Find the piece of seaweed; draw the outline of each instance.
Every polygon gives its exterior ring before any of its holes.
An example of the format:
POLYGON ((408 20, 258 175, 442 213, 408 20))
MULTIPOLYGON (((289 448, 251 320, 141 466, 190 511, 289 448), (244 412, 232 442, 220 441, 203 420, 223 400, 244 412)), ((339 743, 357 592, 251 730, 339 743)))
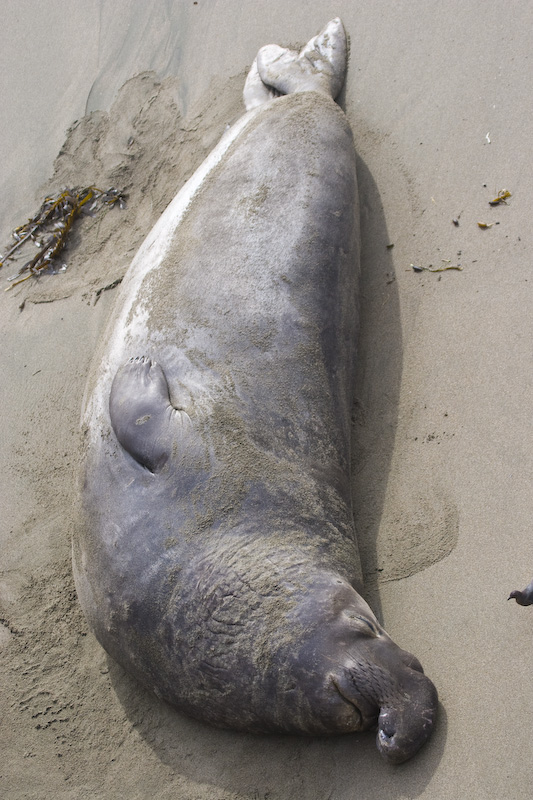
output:
POLYGON ((13 260, 17 250, 30 241, 36 244, 39 249, 38 253, 21 267, 17 273, 8 279, 11 283, 6 291, 49 268, 52 262, 64 247, 75 220, 81 213, 92 215, 102 208, 117 205, 121 208, 125 208, 125 196, 123 192, 112 187, 106 190, 101 190, 94 186, 62 190, 58 195, 46 197, 35 215, 13 231, 12 235, 16 243, 0 260, 0 268, 8 260, 13 260))

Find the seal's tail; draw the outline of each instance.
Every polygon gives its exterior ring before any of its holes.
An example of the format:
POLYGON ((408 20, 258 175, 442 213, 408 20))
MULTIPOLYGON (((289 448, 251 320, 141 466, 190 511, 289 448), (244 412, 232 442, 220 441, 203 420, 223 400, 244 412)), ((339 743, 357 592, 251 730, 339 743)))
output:
POLYGON ((282 94, 307 91, 317 91, 336 98, 342 87, 346 71, 347 55, 347 46, 344 28, 339 17, 329 22, 321 32, 310 40, 300 53, 274 45, 268 45, 260 49, 248 76, 243 92, 245 104, 248 110, 264 103, 282 94))

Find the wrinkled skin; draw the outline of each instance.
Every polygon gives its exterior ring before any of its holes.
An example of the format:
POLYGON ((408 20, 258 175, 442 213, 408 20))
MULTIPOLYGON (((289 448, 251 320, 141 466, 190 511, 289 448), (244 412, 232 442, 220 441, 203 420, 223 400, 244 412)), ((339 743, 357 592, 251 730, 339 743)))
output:
POLYGON ((84 419, 86 450, 83 489, 84 525, 74 540, 73 559, 77 593, 92 629, 105 649, 143 684, 187 714, 219 726, 255 732, 338 734, 378 726, 377 749, 394 764, 411 757, 428 738, 436 715, 437 693, 416 659, 391 641, 360 594, 360 571, 351 504, 350 439, 357 333, 359 238, 355 153, 349 124, 328 92, 338 91, 344 71, 345 43, 340 20, 327 26, 324 52, 334 65, 331 75, 323 63, 315 92, 310 62, 319 47, 313 39, 304 55, 305 81, 301 91, 293 53, 270 48, 260 56, 248 95, 251 111, 172 203, 131 264, 95 370, 89 381, 84 419), (289 94, 275 99, 259 84, 272 67, 271 86, 289 94), (280 68, 285 80, 281 89, 275 83, 280 68))
MULTIPOLYGON (((343 663, 332 672, 332 682, 341 696, 356 709, 360 717, 360 729, 374 728, 377 719, 378 730, 376 742, 381 755, 391 763, 399 764, 412 756, 426 740, 435 723, 437 704, 437 693, 432 683, 423 673, 422 667, 415 657, 397 646, 379 624, 372 613, 348 587, 342 587, 336 598, 339 608, 335 618, 326 626, 332 639, 326 644, 329 654, 341 651, 344 657, 343 663)), ((322 655, 327 658, 327 653, 322 650, 322 655)))

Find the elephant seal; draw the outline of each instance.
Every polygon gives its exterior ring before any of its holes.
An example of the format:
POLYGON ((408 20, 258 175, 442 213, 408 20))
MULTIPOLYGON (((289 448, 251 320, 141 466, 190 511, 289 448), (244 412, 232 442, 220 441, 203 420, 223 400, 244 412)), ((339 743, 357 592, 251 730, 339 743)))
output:
POLYGON ((436 716, 437 692, 415 657, 395 645, 363 599, 350 491, 350 419, 353 400, 358 311, 359 227, 354 145, 349 124, 334 99, 343 84, 346 64, 346 41, 342 23, 336 18, 298 54, 272 45, 260 50, 244 89, 247 112, 228 133, 168 207, 138 252, 124 281, 93 377, 89 379, 83 418, 85 445, 82 527, 73 545, 74 575, 81 605, 96 637, 111 656, 159 696, 187 714, 214 725, 252 732, 282 732, 313 735, 348 733, 378 725, 377 748, 390 763, 409 759, 429 737, 436 716))

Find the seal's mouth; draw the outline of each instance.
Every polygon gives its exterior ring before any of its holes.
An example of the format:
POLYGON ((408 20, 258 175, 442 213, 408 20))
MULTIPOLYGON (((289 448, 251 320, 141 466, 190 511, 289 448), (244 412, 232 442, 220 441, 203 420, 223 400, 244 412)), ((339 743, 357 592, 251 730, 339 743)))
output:
POLYGON ((353 694, 343 690, 340 682, 332 677, 332 683, 342 700, 349 706, 352 713, 356 715, 353 731, 361 731, 366 730, 375 726, 377 721, 379 711, 378 707, 365 701, 362 697, 356 699, 353 694))
MULTIPOLYGON (((356 723, 353 727, 352 731, 363 731, 378 727, 376 738, 376 743, 379 753, 387 762, 395 765, 400 764, 409 759, 413 753, 408 749, 404 748, 401 736, 393 719, 395 715, 392 710, 374 707, 372 713, 366 708, 364 713, 355 699, 348 698, 339 685, 337 681, 333 680, 333 684, 344 703, 350 706, 351 714, 356 716, 356 723)), ((363 700, 363 705, 367 704, 363 700)))
POLYGON ((422 672, 418 661, 413 658, 410 666, 402 665, 394 679, 388 672, 374 663, 359 663, 332 679, 333 685, 342 699, 351 707, 352 719, 357 719, 351 730, 361 731, 377 727, 376 745, 381 755, 389 764, 400 764, 413 756, 427 740, 434 726, 437 710, 437 693, 432 683, 422 672))

